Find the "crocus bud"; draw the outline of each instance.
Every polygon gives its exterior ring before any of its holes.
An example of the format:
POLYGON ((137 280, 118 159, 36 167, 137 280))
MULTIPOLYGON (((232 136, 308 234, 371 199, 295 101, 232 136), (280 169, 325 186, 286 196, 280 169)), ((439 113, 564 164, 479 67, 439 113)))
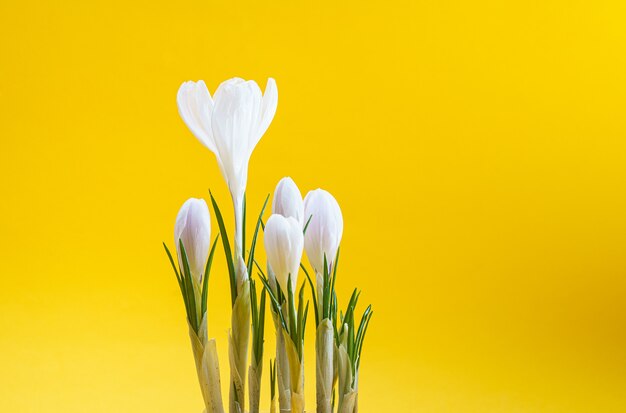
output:
POLYGON ((310 220, 304 238, 305 248, 309 261, 317 273, 323 273, 324 255, 330 268, 335 257, 342 237, 343 229, 343 220, 341 210, 335 198, 327 191, 319 189, 308 192, 304 200, 304 221, 310 220))
POLYGON ((272 205, 272 213, 281 215, 285 217, 293 217, 303 226, 304 208, 302 197, 299 189, 293 180, 289 177, 284 177, 278 183, 275 190, 272 205))
POLYGON ((265 248, 269 264, 284 294, 287 294, 287 283, 290 275, 291 277, 291 286, 293 292, 296 288, 298 272, 303 250, 304 239, 303 238, 302 227, 298 221, 292 217, 283 217, 282 215, 272 214, 265 225, 264 240, 265 248))
POLYGON ((190 198, 183 204, 178 213, 175 225, 175 243, 177 250, 179 264, 182 272, 183 266, 182 253, 180 249, 180 240, 182 240, 187 256, 191 274, 196 282, 200 283, 204 272, 210 245, 211 229, 209 209, 204 199, 190 198))

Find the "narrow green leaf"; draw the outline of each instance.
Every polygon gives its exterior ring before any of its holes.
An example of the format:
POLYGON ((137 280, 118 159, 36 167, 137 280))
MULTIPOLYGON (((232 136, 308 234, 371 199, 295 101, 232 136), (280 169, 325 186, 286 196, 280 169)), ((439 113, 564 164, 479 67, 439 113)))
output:
POLYGON ((259 274, 260 279, 264 285, 268 293, 273 304, 274 310, 280 317, 281 323, 284 329, 289 333, 289 329, 287 324, 284 318, 280 304, 273 293, 267 280, 263 274, 259 274))
POLYGON ((172 267, 176 275, 177 279, 179 279, 179 283, 180 282, 180 278, 179 273, 177 269, 176 265, 170 252, 166 244, 163 241, 163 245, 172 267))
MULTIPOLYGON (((348 327, 347 342, 347 350, 349 357, 352 362, 351 364, 355 363, 354 362, 354 322, 353 317, 348 317, 348 321, 347 323, 348 327)), ((353 375, 355 372, 353 368, 353 370, 353 375)))
POLYGON ((266 290, 264 287, 261 292, 261 296, 257 313, 258 314, 257 323, 257 328, 256 343, 255 347, 258 348, 256 352, 258 361, 262 360, 263 355, 263 351, 265 319, 265 310, 266 294, 266 290))
POLYGON ((269 198, 269 193, 265 200, 262 208, 257 220, 253 236, 249 254, 248 263, 248 273, 251 274, 252 272, 252 268, 254 259, 257 240, 259 229, 261 225, 263 215, 267 205, 269 198))
POLYGON ((296 320, 297 322, 298 343, 300 343, 301 342, 303 338, 301 326, 301 322, 303 315, 303 298, 305 283, 303 283, 302 286, 299 291, 298 303, 297 318, 296 320))
POLYGON ((371 310, 371 305, 368 305, 363 314, 360 321, 356 336, 356 342, 357 344, 361 341, 364 325, 371 310))
POLYGON ((306 234, 306 232, 311 221, 312 217, 312 215, 310 215, 306 222, 304 227, 303 229, 303 233, 306 234))
POLYGON ((329 307, 330 297, 329 290, 330 286, 328 280, 328 265, 326 255, 324 252, 323 269, 323 281, 322 304, 322 319, 328 318, 329 314, 329 307))
POLYGON ((259 335, 260 338, 259 347, 263 348, 264 333, 265 325, 265 314, 266 300, 267 290, 265 287, 262 289, 259 310, 259 322, 258 320, 260 334, 259 335))
POLYGON ((267 277, 260 266, 256 260, 253 260, 255 265, 257 268, 257 269, 261 274, 264 278, 268 278, 267 277))
POLYGON ((256 312, 257 311, 256 292, 256 288, 254 280, 250 279, 250 295, 251 317, 253 330, 253 334, 256 330, 257 322, 257 318, 258 316, 256 312))
POLYGON ((340 247, 338 247, 337 252, 334 263, 333 264, 333 272, 332 281, 331 292, 333 292, 334 294, 335 288, 335 283, 337 276, 337 271, 338 263, 339 259, 340 247))
POLYGON ((367 319, 359 345, 358 352, 358 358, 356 366, 356 369, 358 369, 360 365, 362 349, 367 329, 369 325, 369 323, 373 315, 373 311, 371 311, 368 316, 367 319))
POLYGON ((186 297, 186 293, 185 286, 177 269, 171 254, 168 248, 164 242, 163 245, 168 256, 170 262, 174 270, 179 288, 182 296, 185 309, 188 319, 189 317, 189 310, 186 297))
POLYGON ((337 313, 338 309, 337 296, 335 291, 333 291, 333 299, 332 314, 332 318, 331 322, 333 326, 334 333, 336 344, 339 345, 339 335, 337 327, 337 313))
POLYGON ((235 268, 233 260, 233 256, 231 248, 229 242, 228 237, 222 215, 216 202, 211 192, 209 190, 211 201, 213 206, 220 231, 227 263, 228 270, 230 279, 231 297, 231 305, 234 306, 237 295, 236 277, 235 268))
POLYGON ((207 309, 208 289, 208 283, 214 255, 218 240, 220 235, 218 234, 215 239, 211 248, 206 266, 205 271, 203 278, 202 294, 201 303, 201 315, 204 315, 207 309))
POLYGON ((246 240, 246 209, 247 211, 246 202, 246 195, 245 191, 243 196, 242 211, 242 249, 241 253, 245 263, 246 240))
POLYGON ((184 280, 186 285, 187 301, 188 299, 189 309, 191 314, 188 314, 192 326, 197 333, 198 327, 198 323, 196 309, 195 297, 192 276, 190 272, 187 254, 181 238, 179 241, 181 256, 183 263, 184 280))
POLYGON ((307 322, 308 314, 309 302, 307 301, 302 321, 301 330, 302 328, 302 332, 301 336, 303 337, 304 340, 306 326, 307 322))
POLYGON ((300 265, 306 276, 310 286, 313 300, 314 308, 314 313, 315 317, 316 327, 318 326, 320 322, 319 317, 317 305, 317 296, 316 292, 315 287, 309 274, 305 268, 301 263, 300 265))
POLYGON ((287 303, 289 312, 289 327, 290 325, 289 331, 293 342, 297 344, 296 314, 295 303, 294 296, 291 283, 291 274, 289 274, 288 279, 287 287, 288 291, 288 299, 287 303))
POLYGON ((272 359, 270 359, 270 384, 271 396, 271 400, 274 400, 275 395, 276 379, 276 361, 272 362, 272 359))

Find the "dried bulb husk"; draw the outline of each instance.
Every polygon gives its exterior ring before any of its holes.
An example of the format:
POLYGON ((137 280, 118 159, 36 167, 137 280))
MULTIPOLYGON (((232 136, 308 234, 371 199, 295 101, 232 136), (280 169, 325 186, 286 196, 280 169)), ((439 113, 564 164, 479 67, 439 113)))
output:
POLYGON ((291 397, 291 413, 303 413, 305 405, 304 384, 304 365, 303 360, 300 360, 296 347, 291 338, 286 331, 283 330, 283 334, 284 338, 286 351, 289 364, 289 369, 291 397))
POLYGON ((323 319, 317 327, 316 338, 316 389, 317 413, 332 413, 332 392, 334 377, 334 337, 333 327, 329 319, 323 319))
POLYGON ((189 331, 196 367, 198 377, 203 397, 205 403, 206 413, 224 413, 221 390, 219 364, 215 339, 207 340, 206 317, 205 312, 198 335, 189 324, 189 331))

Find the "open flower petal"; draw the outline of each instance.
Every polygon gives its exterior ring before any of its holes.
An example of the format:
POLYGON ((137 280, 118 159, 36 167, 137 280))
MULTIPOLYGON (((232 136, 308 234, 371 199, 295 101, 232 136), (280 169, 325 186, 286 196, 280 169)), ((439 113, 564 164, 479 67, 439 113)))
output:
POLYGON ((213 137, 211 125, 211 119, 214 103, 204 81, 201 80, 197 82, 189 81, 183 83, 178 90, 177 99, 177 104, 180 116, 191 131, 199 141, 215 154, 217 155, 217 152, 213 137))

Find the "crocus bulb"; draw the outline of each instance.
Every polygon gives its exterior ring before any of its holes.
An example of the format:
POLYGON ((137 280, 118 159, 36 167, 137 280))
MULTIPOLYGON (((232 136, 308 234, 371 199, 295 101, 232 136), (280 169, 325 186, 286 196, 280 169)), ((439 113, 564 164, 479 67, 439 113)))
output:
POLYGON ((278 183, 275 190, 272 205, 272 213, 281 215, 285 217, 293 217, 303 226, 304 206, 302 196, 299 189, 291 177, 284 177, 278 183))
POLYGON ((246 189, 249 159, 255 147, 269 126, 276 112, 278 96, 275 80, 269 77, 264 95, 256 82, 233 78, 220 84, 212 98, 203 80, 197 82, 187 81, 180 86, 177 97, 177 103, 180 116, 191 131, 201 143, 215 154, 222 174, 227 183, 233 199, 241 199, 246 189))
POLYGON ((204 199, 190 198, 183 204, 178 213, 175 225, 175 241, 180 269, 183 271, 183 266, 182 253, 179 240, 182 240, 188 260, 190 272, 194 280, 199 283, 201 282, 210 247, 211 227, 209 209, 204 199))
POLYGON ((290 275, 291 277, 291 287, 294 292, 297 284, 297 277, 303 250, 304 239, 301 225, 294 217, 287 217, 277 214, 272 214, 266 224, 264 234, 264 241, 268 262, 284 294, 287 295, 287 284, 290 275))
POLYGON ((304 238, 305 248, 309 261, 317 273, 323 273, 324 256, 326 256, 327 263, 330 269, 337 253, 341 241, 343 230, 343 220, 341 210, 335 198, 327 191, 319 189, 308 192, 304 200, 304 218, 305 222, 310 219, 304 238))

